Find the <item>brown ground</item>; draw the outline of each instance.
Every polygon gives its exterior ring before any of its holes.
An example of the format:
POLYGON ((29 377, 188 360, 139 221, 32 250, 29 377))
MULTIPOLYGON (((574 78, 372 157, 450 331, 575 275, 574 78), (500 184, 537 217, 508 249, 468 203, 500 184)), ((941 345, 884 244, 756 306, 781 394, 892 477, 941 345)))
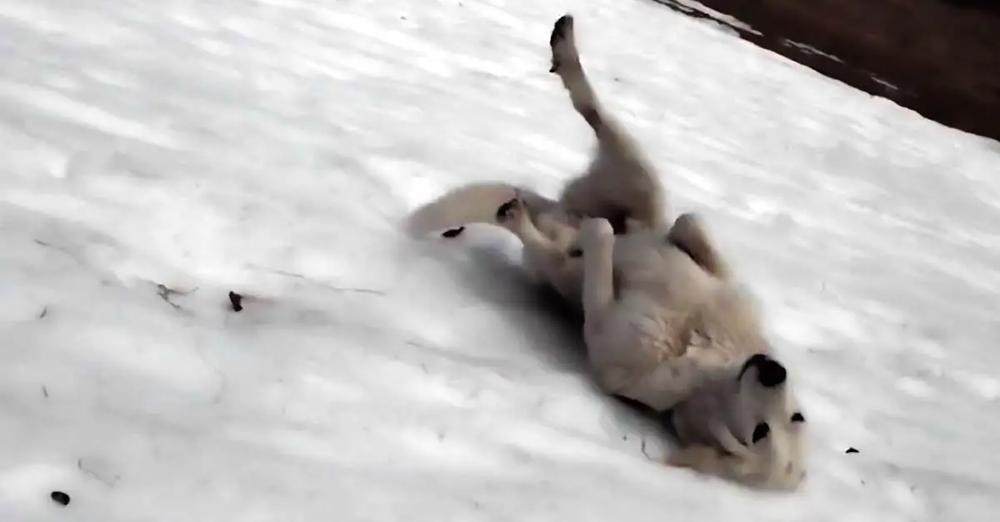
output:
MULTIPOLYGON (((1000 140, 1000 0, 700 0, 702 4, 740 19, 762 35, 740 31, 743 38, 869 93, 883 96, 948 126, 1000 140), (842 62, 795 48, 789 41, 802 43, 839 58, 842 62)), ((670 7, 679 8, 672 0, 654 0, 670 7)))

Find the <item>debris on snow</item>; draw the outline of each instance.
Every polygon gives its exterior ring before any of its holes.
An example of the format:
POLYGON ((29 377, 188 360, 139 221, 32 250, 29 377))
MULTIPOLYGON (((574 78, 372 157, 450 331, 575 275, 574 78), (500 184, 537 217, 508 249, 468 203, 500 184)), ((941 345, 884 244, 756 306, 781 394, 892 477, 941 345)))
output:
POLYGON ((70 502, 70 496, 62 491, 54 491, 50 493, 50 498, 55 502, 63 506, 67 506, 70 502))
POLYGON ((243 310, 242 302, 243 296, 237 293, 230 291, 228 295, 232 308, 235 312, 239 312, 243 310))

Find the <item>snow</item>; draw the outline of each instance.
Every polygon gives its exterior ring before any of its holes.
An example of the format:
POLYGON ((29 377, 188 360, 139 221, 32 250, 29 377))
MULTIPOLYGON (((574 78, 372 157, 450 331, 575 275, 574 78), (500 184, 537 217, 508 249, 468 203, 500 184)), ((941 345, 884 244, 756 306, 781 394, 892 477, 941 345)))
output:
POLYGON ((1000 145, 941 126, 882 99, 866 95, 662 6, 638 0, 521 1, 119 0, 0 0, 0 370, 0 521, 525 520, 989 520, 1000 505, 1000 407, 1000 318, 1000 145), (587 164, 591 138, 547 68, 550 23, 566 11, 575 13, 584 59, 602 97, 661 166, 676 209, 700 211, 765 309, 774 344, 796 380, 812 435, 810 477, 797 494, 764 494, 661 465, 670 448, 656 424, 600 393, 586 378, 577 330, 543 301, 517 268, 517 244, 502 231, 472 226, 456 241, 404 239, 398 224, 409 210, 450 187, 473 180, 512 180, 551 193, 587 164), (242 313, 229 309, 229 290, 246 295, 242 313), (57 489, 72 497, 64 508, 48 498, 57 489))
POLYGON ((759 36, 763 34, 756 30, 750 25, 735 17, 718 11, 707 6, 695 0, 653 0, 658 2, 672 5, 677 7, 683 11, 689 10, 698 12, 707 16, 725 27, 731 28, 735 30, 754 34, 759 36))
POLYGON ((882 87, 888 91, 896 91, 900 88, 898 86, 888 81, 878 77, 875 75, 871 75, 871 79, 877 83, 882 87))
POLYGON ((792 40, 784 39, 783 44, 787 46, 793 47, 806 54, 821 56, 829 60, 839 63, 843 63, 843 60, 836 56, 825 52, 810 45, 792 40))

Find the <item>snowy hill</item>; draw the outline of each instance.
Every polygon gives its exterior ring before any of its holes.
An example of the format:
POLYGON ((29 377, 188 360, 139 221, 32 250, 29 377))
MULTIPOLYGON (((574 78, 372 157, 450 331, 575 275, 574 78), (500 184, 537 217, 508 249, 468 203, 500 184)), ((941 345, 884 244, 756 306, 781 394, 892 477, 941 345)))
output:
POLYGON ((1000 314, 1000 144, 951 130, 743 42, 721 29, 642 0, 532 1, 109 0, 0 0, 0 521, 613 520, 991 520, 1000 504, 1000 314), (811 473, 800 493, 763 494, 661 465, 669 449, 659 428, 597 390, 584 375, 578 336, 529 286, 516 267, 517 245, 501 231, 473 227, 457 240, 405 240, 397 225, 410 209, 452 186, 470 180, 513 180, 549 193, 585 166, 592 142, 548 67, 547 38, 553 19, 573 12, 585 61, 601 95, 661 167, 676 209, 700 211, 765 308, 774 343, 798 383, 812 432, 811 473), (229 291, 245 294, 241 313, 230 309, 229 291), (65 507, 49 499, 54 490, 71 496, 65 507))

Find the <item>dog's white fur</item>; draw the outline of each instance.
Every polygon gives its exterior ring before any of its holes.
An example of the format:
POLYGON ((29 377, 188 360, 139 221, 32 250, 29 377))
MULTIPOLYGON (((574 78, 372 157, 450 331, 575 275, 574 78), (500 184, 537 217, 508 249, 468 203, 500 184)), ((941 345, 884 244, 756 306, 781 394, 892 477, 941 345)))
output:
POLYGON ((672 410, 672 420, 682 447, 669 462, 760 486, 795 488, 804 476, 803 418, 781 365, 766 355, 770 350, 751 297, 738 285, 696 216, 683 214, 672 225, 667 222, 666 193, 656 173, 629 136, 600 107, 577 54, 572 17, 566 15, 556 22, 551 38, 552 70, 561 78, 575 108, 595 132, 599 146, 588 172, 568 184, 557 202, 529 190, 502 183, 471 184, 461 187, 418 209, 410 218, 411 232, 422 233, 478 222, 504 226, 522 240, 525 266, 583 311, 588 360, 597 383, 608 393, 636 400, 658 411, 672 410))

